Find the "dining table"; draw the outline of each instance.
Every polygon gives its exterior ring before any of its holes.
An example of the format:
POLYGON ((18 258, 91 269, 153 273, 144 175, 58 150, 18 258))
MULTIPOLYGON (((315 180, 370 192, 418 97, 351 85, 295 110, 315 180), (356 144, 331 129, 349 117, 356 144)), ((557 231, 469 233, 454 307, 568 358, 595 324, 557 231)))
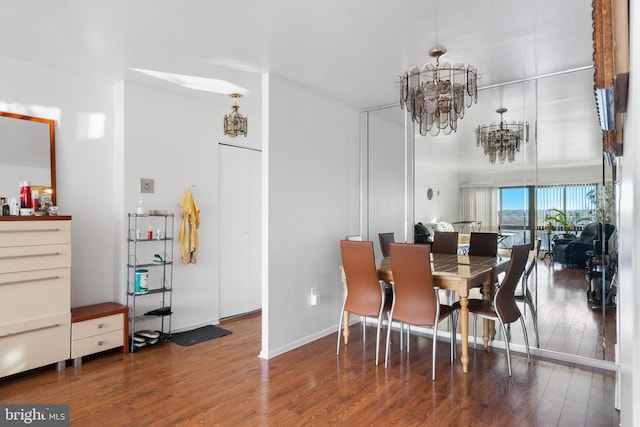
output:
MULTIPOLYGON (((498 275, 506 270, 510 259, 503 257, 488 257, 431 253, 432 276, 434 281, 434 286, 440 289, 455 291, 458 295, 460 302, 460 314, 459 319, 461 338, 461 361, 464 373, 468 372, 469 355, 468 350, 468 333, 469 319, 468 304, 469 290, 482 285, 483 289, 482 295, 484 299, 491 299, 494 292, 494 287, 498 275)), ((390 285, 393 281, 393 276, 391 258, 386 256, 378 262, 378 278, 390 285)), ((485 347, 488 347, 489 340, 495 338, 495 328, 491 329, 491 322, 485 320, 483 336, 485 347)), ((348 343, 349 331, 349 313, 345 311, 343 335, 345 343, 348 343)), ((344 289, 349 285, 343 271, 342 278, 344 289)))

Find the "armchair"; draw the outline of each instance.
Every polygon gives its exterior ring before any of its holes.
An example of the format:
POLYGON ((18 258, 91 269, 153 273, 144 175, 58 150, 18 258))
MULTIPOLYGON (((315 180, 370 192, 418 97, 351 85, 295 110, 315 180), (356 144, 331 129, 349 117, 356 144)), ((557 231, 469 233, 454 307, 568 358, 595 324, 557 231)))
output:
MULTIPOLYGON (((571 268, 586 268, 586 263, 589 258, 586 253, 587 251, 594 250, 594 241, 599 240, 600 230, 600 223, 591 223, 585 226, 580 236, 576 239, 558 239, 554 241, 553 253, 554 261, 559 262, 571 268)), ((608 241, 616 227, 612 224, 604 224, 605 243, 608 248, 608 241)))

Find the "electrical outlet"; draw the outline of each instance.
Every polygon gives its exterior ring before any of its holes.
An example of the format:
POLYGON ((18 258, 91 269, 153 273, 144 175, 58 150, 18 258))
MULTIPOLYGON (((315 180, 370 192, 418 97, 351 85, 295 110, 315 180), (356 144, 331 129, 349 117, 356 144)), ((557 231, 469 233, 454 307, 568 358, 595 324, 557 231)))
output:
POLYGON ((140 181, 140 193, 153 193, 154 191, 154 180, 152 179, 141 178, 140 181))

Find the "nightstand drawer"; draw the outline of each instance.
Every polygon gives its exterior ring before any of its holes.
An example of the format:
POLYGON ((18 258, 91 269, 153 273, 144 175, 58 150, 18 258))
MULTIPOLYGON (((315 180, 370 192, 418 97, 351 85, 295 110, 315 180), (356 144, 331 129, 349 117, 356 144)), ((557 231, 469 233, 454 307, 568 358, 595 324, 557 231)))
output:
POLYGON ((124 316, 123 314, 116 314, 112 315, 101 317, 80 322, 76 322, 72 324, 72 339, 73 341, 111 332, 118 331, 122 337, 123 332, 124 316))
MULTIPOLYGON (((74 339, 71 344, 71 358, 77 358, 107 350, 119 347, 124 345, 123 339, 124 339, 122 330, 117 330, 80 339, 74 339)), ((73 324, 74 329, 77 324, 73 324)))

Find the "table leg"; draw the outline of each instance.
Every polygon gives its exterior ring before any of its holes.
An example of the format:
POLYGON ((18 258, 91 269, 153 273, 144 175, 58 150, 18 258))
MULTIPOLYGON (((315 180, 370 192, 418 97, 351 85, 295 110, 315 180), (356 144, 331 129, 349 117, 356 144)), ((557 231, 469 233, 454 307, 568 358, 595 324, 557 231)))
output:
POLYGON ((349 312, 345 311, 344 310, 343 317, 343 325, 344 323, 343 329, 343 333, 344 341, 345 345, 348 344, 350 332, 349 327, 349 312))
POLYGON ((468 313, 468 296, 460 295, 460 321, 461 343, 461 360, 463 368, 463 374, 468 372, 469 357, 468 350, 468 322, 469 318, 468 313))

